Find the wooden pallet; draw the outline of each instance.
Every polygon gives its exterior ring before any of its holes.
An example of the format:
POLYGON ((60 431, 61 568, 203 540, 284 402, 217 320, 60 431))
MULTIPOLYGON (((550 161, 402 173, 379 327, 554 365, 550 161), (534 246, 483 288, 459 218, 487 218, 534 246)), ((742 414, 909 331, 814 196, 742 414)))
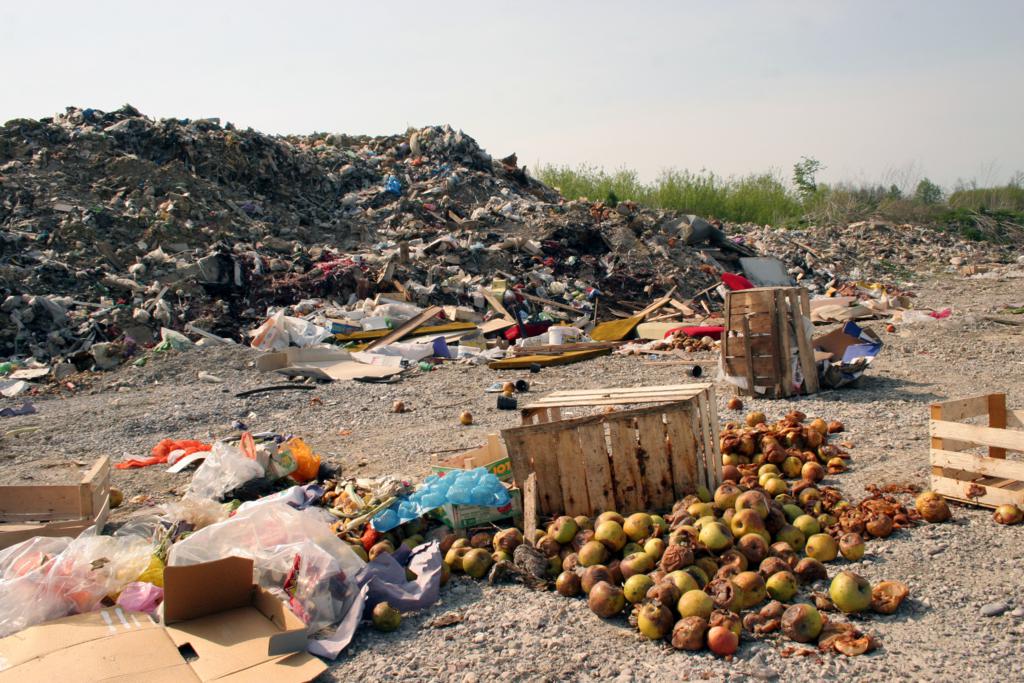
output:
POLYGON ((706 392, 714 386, 710 382, 678 385, 663 385, 627 388, 602 388, 553 392, 521 408, 522 424, 536 424, 561 420, 561 408, 589 407, 659 403, 687 400, 706 392))
POLYGON ((0 486, 0 550, 35 536, 75 536, 94 524, 101 527, 105 524, 109 510, 110 458, 105 456, 97 461, 78 484, 64 485, 22 485, 0 486))
POLYGON ((801 393, 815 393, 819 390, 817 369, 810 334, 804 320, 809 320, 810 310, 808 291, 801 287, 766 287, 728 292, 725 299, 725 332, 722 337, 721 350, 722 365, 726 375, 741 380, 745 387, 737 387, 737 394, 782 398, 801 393), (801 378, 797 377, 792 364, 794 353, 798 360, 801 378), (754 387, 764 388, 764 393, 757 392, 754 387))
MULTIPOLYGON (((675 501, 703 486, 713 491, 721 482, 722 463, 718 445, 718 419, 713 387, 701 384, 704 388, 686 398, 658 405, 569 419, 548 421, 502 431, 516 483, 523 482, 535 472, 539 513, 546 515, 593 515, 613 509, 626 513, 643 510, 662 511, 670 509, 675 501)), ((607 405, 598 398, 584 405, 607 405)), ((622 402, 621 397, 607 401, 622 402)))
POLYGON ((1014 504, 1024 507, 1024 461, 1007 459, 1007 452, 1024 453, 1024 410, 1007 411, 1005 394, 997 393, 940 403, 931 405, 930 436, 931 488, 947 498, 971 504, 994 508, 1002 504, 1014 504), (988 425, 972 424, 965 421, 981 417, 988 425), (969 452, 987 449, 987 455, 969 452))

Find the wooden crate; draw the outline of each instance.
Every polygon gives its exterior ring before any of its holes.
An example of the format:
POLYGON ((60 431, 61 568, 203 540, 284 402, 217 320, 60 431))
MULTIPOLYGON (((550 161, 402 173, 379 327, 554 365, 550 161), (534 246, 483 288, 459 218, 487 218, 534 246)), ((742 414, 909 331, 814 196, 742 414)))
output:
POLYGON ((109 512, 110 458, 105 456, 97 461, 78 484, 64 485, 22 485, 0 486, 0 550, 35 536, 61 537, 66 536, 74 537, 92 525, 104 526, 109 512))
POLYGON ((643 510, 662 511, 670 509, 675 501, 703 486, 713 491, 721 482, 722 472, 716 403, 713 388, 709 386, 688 398, 658 405, 568 419, 549 421, 503 430, 502 434, 509 454, 516 483, 522 486, 531 473, 535 473, 539 513, 546 515, 594 515, 612 509, 625 513, 643 510))
POLYGON ((538 424, 562 419, 562 408, 570 409, 590 407, 660 403, 688 400, 712 389, 713 385, 709 383, 693 383, 693 384, 648 386, 627 388, 600 388, 584 390, 570 390, 553 392, 521 408, 522 424, 538 424))
POLYGON ((1005 394, 995 393, 930 405, 930 427, 931 443, 930 456, 932 489, 950 499, 987 507, 1009 504, 1024 506, 1024 461, 1007 459, 1007 452, 1024 453, 1024 410, 1007 411, 1005 394), (968 423, 973 418, 981 418, 987 425, 968 423), (980 454, 977 450, 987 450, 987 454, 980 454))
POLYGON ((801 393, 815 393, 819 390, 818 377, 809 327, 810 308, 807 290, 801 287, 764 287, 726 293, 725 302, 725 332, 722 337, 721 352, 722 367, 726 376, 739 380, 744 386, 737 385, 736 393, 774 398, 782 398, 801 393), (794 356, 799 366, 799 375, 794 367, 794 356), (765 388, 763 393, 755 391, 754 387, 765 388))

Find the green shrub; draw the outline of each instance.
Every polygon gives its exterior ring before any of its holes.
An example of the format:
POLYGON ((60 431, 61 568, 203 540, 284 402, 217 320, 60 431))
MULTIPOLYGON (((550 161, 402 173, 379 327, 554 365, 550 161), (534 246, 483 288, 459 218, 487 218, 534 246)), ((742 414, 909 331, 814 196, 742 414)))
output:
POLYGON ((1024 175, 1004 186, 984 188, 960 186, 946 198, 941 187, 924 177, 918 182, 913 195, 905 195, 898 186, 840 183, 829 185, 817 182, 816 174, 825 167, 815 159, 803 156, 795 166, 792 186, 776 172, 724 177, 709 171, 665 170, 654 182, 642 183, 636 171, 623 167, 611 172, 588 164, 575 167, 539 164, 537 175, 540 180, 557 189, 568 199, 587 198, 594 201, 602 200, 610 205, 629 200, 643 205, 737 223, 751 223, 791 226, 812 224, 835 225, 874 218, 893 224, 922 224, 957 233, 969 239, 1003 242, 1024 242, 1024 175))

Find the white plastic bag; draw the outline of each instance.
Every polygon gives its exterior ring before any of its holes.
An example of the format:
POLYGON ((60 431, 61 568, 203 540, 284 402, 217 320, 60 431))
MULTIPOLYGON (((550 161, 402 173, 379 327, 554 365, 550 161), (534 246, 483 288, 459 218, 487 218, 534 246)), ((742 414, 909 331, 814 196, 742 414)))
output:
POLYGON ((256 461, 245 456, 240 449, 223 442, 215 442, 209 455, 198 468, 186 493, 186 497, 204 499, 219 500, 227 493, 251 480, 264 476, 264 468, 256 461))
POLYGON ((332 335, 328 330, 303 319, 284 315, 283 310, 277 312, 271 316, 255 330, 251 332, 253 339, 251 343, 252 348, 264 351, 281 351, 292 345, 300 347, 307 347, 318 343, 332 335))
POLYGON ((294 509, 283 501, 241 509, 231 518, 198 531, 172 546, 168 560, 169 566, 190 565, 230 556, 246 557, 254 560, 254 580, 263 587, 279 595, 307 624, 307 633, 312 634, 325 626, 340 621, 351 605, 357 592, 355 577, 364 565, 361 559, 331 531, 332 517, 320 508, 294 509))
POLYGON ((57 557, 47 581, 49 589, 64 596, 69 603, 69 614, 92 611, 98 608, 104 597, 117 595, 124 586, 134 581, 148 568, 154 550, 150 543, 136 536, 119 537, 107 536, 80 536, 73 541, 63 553, 57 557))
POLYGON ((35 537, 0 551, 0 637, 4 637, 35 624, 65 615, 67 610, 65 598, 48 590, 46 580, 56 558, 72 542, 71 538, 35 537))
POLYGON ((97 609, 104 598, 117 596, 123 587, 137 579, 149 565, 153 550, 151 543, 136 536, 118 537, 82 534, 77 539, 36 537, 0 552, 0 638, 43 621, 97 609))

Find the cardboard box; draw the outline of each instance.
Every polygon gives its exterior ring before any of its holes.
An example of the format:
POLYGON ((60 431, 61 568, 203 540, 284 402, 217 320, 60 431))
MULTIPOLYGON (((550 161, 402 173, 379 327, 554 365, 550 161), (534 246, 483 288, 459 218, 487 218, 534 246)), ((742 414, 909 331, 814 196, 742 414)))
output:
POLYGON ((819 370, 819 381, 823 387, 837 388, 856 382, 862 375, 883 346, 881 339, 870 329, 860 327, 850 320, 844 326, 813 340, 816 361, 820 363, 819 370))
POLYGON ((0 486, 0 550, 36 536, 61 537, 75 537, 88 527, 105 525, 109 510, 110 457, 101 457, 77 484, 61 485, 20 485, 0 486))
POLYGON ((442 460, 432 466, 432 472, 440 474, 459 469, 473 469, 477 467, 484 467, 508 486, 511 499, 509 504, 499 508, 468 505, 460 505, 446 504, 432 514, 453 529, 465 529, 512 517, 520 517, 522 513, 522 503, 520 490, 512 485, 513 475, 510 460, 504 444, 499 434, 487 434, 487 441, 479 447, 442 460))
POLYGON ((507 505, 500 507, 487 507, 471 505, 459 505, 447 504, 432 512, 433 515, 454 530, 471 528, 510 518, 517 518, 522 516, 522 498, 520 489, 509 486, 509 492, 511 500, 507 505))
POLYGON ((480 447, 459 454, 440 461, 432 466, 432 472, 439 474, 458 469, 473 469, 477 467, 484 467, 502 481, 511 482, 513 478, 511 464, 505 445, 498 434, 487 434, 487 441, 480 447))
POLYGON ((361 331, 363 326, 355 322, 332 319, 328 319, 328 330, 333 334, 349 334, 361 331))
POLYGON ((66 678, 78 682, 94 681, 117 682, 143 681, 160 683, 224 681, 230 683, 263 683, 267 681, 294 683, 308 682, 327 669, 323 662, 304 651, 307 643, 305 625, 278 598, 252 584, 253 560, 232 557, 198 565, 166 567, 163 624, 156 624, 148 615, 111 608, 42 623, 0 640, 0 683, 66 678))
POLYGON ((828 360, 833 362, 854 363, 863 358, 872 359, 878 354, 883 344, 880 338, 870 328, 862 328, 851 321, 827 334, 813 339, 812 344, 815 350, 819 350, 829 354, 828 360))
POLYGON ((347 350, 329 348, 290 348, 284 351, 265 353, 256 360, 256 368, 263 372, 276 372, 289 376, 300 376, 332 381, 349 380, 368 377, 381 378, 392 376, 401 372, 402 367, 388 367, 357 362, 347 350))

